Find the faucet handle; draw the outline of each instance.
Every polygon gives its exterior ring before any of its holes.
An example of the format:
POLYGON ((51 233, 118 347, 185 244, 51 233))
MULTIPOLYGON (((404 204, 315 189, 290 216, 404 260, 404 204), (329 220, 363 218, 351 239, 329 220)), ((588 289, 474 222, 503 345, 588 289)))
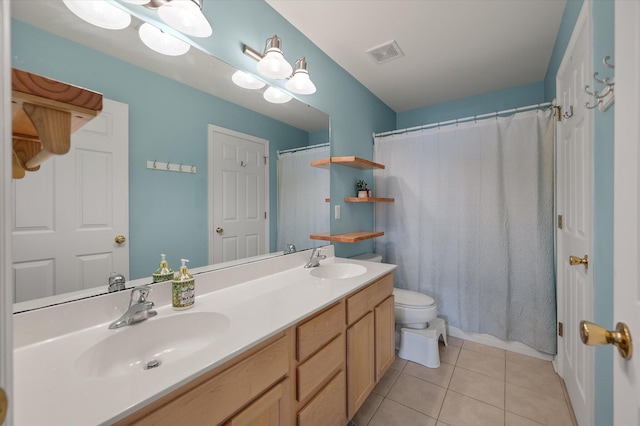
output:
POLYGON ((147 299, 148 294, 152 291, 151 287, 147 285, 138 286, 133 288, 131 294, 130 304, 137 303, 145 303, 147 299))

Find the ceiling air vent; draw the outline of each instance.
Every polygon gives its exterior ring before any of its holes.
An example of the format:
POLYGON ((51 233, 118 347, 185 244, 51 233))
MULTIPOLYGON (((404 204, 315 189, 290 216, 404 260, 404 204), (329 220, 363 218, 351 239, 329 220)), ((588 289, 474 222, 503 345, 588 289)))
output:
POLYGON ((376 63, 381 64, 400 57, 404 56, 404 54, 395 40, 393 40, 384 44, 373 48, 366 51, 373 59, 376 63))

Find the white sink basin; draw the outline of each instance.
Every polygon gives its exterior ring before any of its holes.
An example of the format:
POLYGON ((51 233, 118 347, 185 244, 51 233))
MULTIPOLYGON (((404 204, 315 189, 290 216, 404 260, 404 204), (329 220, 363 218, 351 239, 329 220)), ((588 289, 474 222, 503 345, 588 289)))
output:
POLYGON ((205 312, 195 312, 191 313, 179 313, 164 317, 157 317, 114 331, 112 335, 95 344, 81 354, 74 363, 74 370, 80 374, 92 377, 112 377, 141 372, 149 369, 162 368, 162 366, 189 356, 214 343, 216 337, 224 333, 229 327, 230 321, 228 317, 222 314, 205 312))
POLYGON ((352 278, 364 274, 367 270, 365 266, 349 263, 332 263, 330 264, 320 264, 320 266, 313 268, 310 273, 312 276, 323 279, 341 279, 352 278))

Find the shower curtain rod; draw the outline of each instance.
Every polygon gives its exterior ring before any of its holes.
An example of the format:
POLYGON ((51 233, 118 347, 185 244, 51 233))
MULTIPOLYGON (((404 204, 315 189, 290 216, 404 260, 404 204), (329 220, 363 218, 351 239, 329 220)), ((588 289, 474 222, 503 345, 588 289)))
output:
POLYGON ((279 155, 283 153, 286 153, 295 152, 308 150, 316 148, 326 147, 330 146, 330 143, 326 142, 328 143, 325 143, 313 145, 302 147, 294 148, 285 150, 281 150, 277 151, 278 156, 279 155))
POLYGON ((523 112, 536 109, 540 109, 555 106, 554 102, 545 102, 547 103, 542 103, 495 112, 472 116, 456 119, 433 123, 424 125, 401 129, 379 133, 373 133, 373 138, 389 136, 399 134, 404 134, 416 131, 429 129, 431 128, 448 126, 449 125, 489 118, 496 117, 507 114, 523 112))

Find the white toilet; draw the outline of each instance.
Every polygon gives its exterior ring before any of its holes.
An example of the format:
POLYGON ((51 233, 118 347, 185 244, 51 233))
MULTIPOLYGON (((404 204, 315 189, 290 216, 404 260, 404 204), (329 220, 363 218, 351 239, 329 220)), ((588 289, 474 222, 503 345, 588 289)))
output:
MULTIPOLYGON (((403 289, 394 288, 396 332, 396 347, 400 358, 415 362, 430 368, 438 368, 440 364, 438 342, 441 336, 447 346, 446 326, 443 319, 437 317, 437 307, 434 299, 425 294, 403 289)), ((352 257, 355 259, 376 262, 382 262, 382 256, 370 253, 352 257)))

